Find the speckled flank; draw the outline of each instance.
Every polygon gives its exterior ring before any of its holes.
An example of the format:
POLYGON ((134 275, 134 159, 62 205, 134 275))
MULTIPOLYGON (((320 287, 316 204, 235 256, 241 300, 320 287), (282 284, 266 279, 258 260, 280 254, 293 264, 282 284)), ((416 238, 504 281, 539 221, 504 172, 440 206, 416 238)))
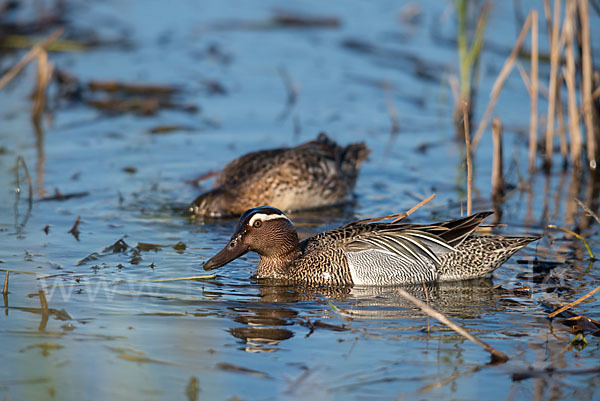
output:
MULTIPOLYGON (((310 286, 322 286, 329 287, 359 285, 372 286, 383 286, 440 281, 463 280, 489 275, 518 250, 541 237, 509 237, 471 234, 491 212, 481 212, 464 218, 427 225, 375 223, 368 224, 352 223, 343 227, 322 233, 298 243, 296 230, 289 219, 273 218, 281 211, 270 207, 261 207, 246 211, 240 219, 232 240, 239 238, 247 249, 259 253, 261 258, 257 272, 258 278, 284 280, 310 286), (256 227, 256 221, 262 216, 268 216, 256 227)), ((210 268, 224 264, 213 262, 216 257, 207 262, 210 268)))
POLYGON ((190 213, 197 215, 218 216, 240 215, 247 209, 262 205, 270 205, 286 211, 305 209, 336 204, 349 200, 355 185, 359 168, 370 152, 363 143, 354 144, 344 147, 339 145, 322 133, 315 140, 295 147, 260 151, 247 154, 229 163, 220 173, 214 183, 212 190, 199 196, 190 207, 190 213))
POLYGON ((447 252, 440 256, 441 264, 437 265, 430 260, 425 267, 399 255, 371 250, 356 252, 347 252, 329 248, 306 252, 291 265, 287 278, 297 282, 313 286, 366 285, 392 285, 440 281, 449 281, 470 279, 489 275, 520 249, 539 238, 538 237, 471 236, 458 246, 456 252, 447 252))
POLYGON ((466 239, 458 248, 457 252, 448 253, 442 257, 442 263, 438 270, 439 274, 439 281, 445 281, 467 279, 485 276, 490 274, 505 262, 516 252, 530 243, 539 239, 539 236, 527 237, 509 237, 486 235, 472 236, 466 239))
POLYGON ((340 249, 326 249, 319 252, 312 252, 303 255, 293 263, 290 267, 288 278, 293 281, 312 286, 348 286, 353 284, 350 273, 347 261, 343 253, 340 249))

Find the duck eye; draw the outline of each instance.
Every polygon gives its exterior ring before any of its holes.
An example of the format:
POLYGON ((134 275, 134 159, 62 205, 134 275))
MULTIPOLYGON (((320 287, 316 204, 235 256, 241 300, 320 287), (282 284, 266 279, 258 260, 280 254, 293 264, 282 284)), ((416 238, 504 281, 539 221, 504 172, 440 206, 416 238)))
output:
POLYGON ((229 247, 234 248, 235 246, 235 241, 231 241, 229 245, 229 247))
POLYGON ((253 226, 257 228, 260 227, 261 227, 262 223, 262 221, 260 220, 256 220, 253 225, 253 226))

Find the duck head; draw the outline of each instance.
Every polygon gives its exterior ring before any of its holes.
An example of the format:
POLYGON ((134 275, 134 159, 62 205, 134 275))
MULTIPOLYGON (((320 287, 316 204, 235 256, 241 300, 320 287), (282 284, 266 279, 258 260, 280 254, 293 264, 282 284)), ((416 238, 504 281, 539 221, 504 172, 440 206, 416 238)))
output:
POLYGON ((235 203, 236 205, 236 197, 228 191, 219 188, 217 188, 199 195, 189 207, 188 212, 192 215, 210 217, 223 217, 239 215, 242 210, 236 212, 235 203))
POLYGON ((259 277, 262 264, 265 269, 268 265, 272 269, 282 270, 299 249, 298 235, 294 226, 290 219, 281 210, 268 206, 263 206, 247 210, 242 214, 236 226, 235 231, 227 245, 218 253, 206 262, 203 266, 205 270, 211 270, 223 266, 250 251, 258 253, 261 257, 261 261, 259 265, 259 277))

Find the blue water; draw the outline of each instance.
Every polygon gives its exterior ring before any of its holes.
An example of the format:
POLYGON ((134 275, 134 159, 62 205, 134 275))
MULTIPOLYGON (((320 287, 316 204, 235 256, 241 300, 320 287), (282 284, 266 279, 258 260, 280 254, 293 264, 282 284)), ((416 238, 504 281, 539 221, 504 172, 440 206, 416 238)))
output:
MULTIPOLYGON (((192 222, 179 211, 211 183, 197 188, 187 182, 251 150, 300 144, 324 131, 341 143, 365 141, 373 151, 356 184, 357 203, 339 210, 291 215, 303 236, 341 225, 351 220, 407 210, 433 192, 437 198, 413 215, 413 222, 457 217, 466 206, 463 142, 456 140, 452 117, 454 104, 448 78, 457 75, 456 48, 436 37, 455 38, 455 18, 451 2, 415 4, 420 13, 412 23, 401 22, 409 3, 354 1, 324 4, 312 0, 294 3, 293 11, 340 19, 340 27, 267 29, 266 23, 282 4, 229 1, 199 2, 68 2, 66 37, 91 28, 103 39, 126 38, 130 46, 104 45, 81 52, 51 52, 50 60, 85 83, 91 79, 172 85, 182 89, 176 102, 199 106, 198 114, 166 109, 149 118, 133 114, 107 115, 85 105, 56 98, 57 85, 50 87, 52 119, 43 121, 43 137, 37 137, 30 121, 31 93, 37 69, 29 67, 0 93, 0 269, 13 270, 0 316, 1 350, 0 396, 9 399, 325 399, 458 399, 463 400, 598 399, 599 374, 560 374, 561 370, 582 370, 598 367, 598 339, 586 331, 586 347, 571 346, 574 335, 566 325, 546 319, 553 306, 568 302, 598 286, 597 262, 591 263, 582 242, 545 226, 549 223, 582 230, 595 254, 600 252, 598 227, 573 201, 576 196, 597 212, 597 184, 588 177, 560 171, 558 155, 551 177, 526 172, 529 98, 517 71, 508 79, 495 111, 505 125, 504 147, 505 179, 516 188, 495 208, 490 200, 491 136, 487 131, 475 155, 475 209, 497 209, 502 234, 546 233, 544 239, 517 254, 488 280, 433 286, 428 294, 432 306, 511 358, 506 364, 490 365, 490 354, 408 305, 390 288, 330 292, 262 285, 253 280, 257 256, 250 254, 216 271, 216 278, 194 281, 156 282, 141 281, 202 275, 201 263, 226 244, 236 221, 192 222), (25 159, 33 180, 33 206, 28 214, 27 187, 20 167, 20 197, 16 197, 15 161, 20 154, 25 159), (288 111, 282 71, 288 74, 297 90, 297 100, 288 111), (38 201, 57 189, 62 193, 87 192, 87 196, 61 201, 38 201), (512 374, 552 367, 560 372, 517 381, 512 374), (436 79, 421 79, 406 55, 421 59, 436 79), (379 51, 367 55, 343 45, 356 39, 376 46, 379 51), (138 264, 132 264, 138 242, 165 245, 157 250, 140 251, 138 264), (148 131, 164 124, 194 128, 156 135, 148 131), (226 91, 225 95, 208 94, 204 81, 218 81, 226 91), (105 249, 121 238, 131 247, 120 254, 105 249), (390 102, 399 116, 399 133, 391 134, 390 102), (536 269, 520 262, 536 259, 556 263, 536 269), (80 215, 79 240, 68 232, 80 215), (38 291, 44 290, 49 312, 42 311, 38 291), (389 82, 390 92, 367 82, 389 82), (197 378, 199 392, 185 390, 197 378), (172 248, 180 241, 187 245, 183 251, 172 248), (97 260, 81 261, 96 252, 97 260), (529 285, 531 291, 512 291, 529 285)), ((489 20, 487 38, 506 52, 483 51, 474 117, 478 122, 487 104, 489 91, 519 31, 513 3, 496 2, 489 20)), ((598 320, 598 301, 592 297, 573 311, 598 320)), ((19 51, 0 60, 3 70, 22 57, 19 51)), ((545 25, 540 22, 540 47, 546 49, 545 25)), ((549 65, 540 64, 541 80, 547 80, 549 65)), ((527 12, 534 2, 522 2, 523 14, 527 12)), ((599 25, 593 13, 592 38, 599 25)), ((540 114, 546 111, 545 99, 540 97, 540 114)), ((34 18, 30 10, 20 18, 34 18)))

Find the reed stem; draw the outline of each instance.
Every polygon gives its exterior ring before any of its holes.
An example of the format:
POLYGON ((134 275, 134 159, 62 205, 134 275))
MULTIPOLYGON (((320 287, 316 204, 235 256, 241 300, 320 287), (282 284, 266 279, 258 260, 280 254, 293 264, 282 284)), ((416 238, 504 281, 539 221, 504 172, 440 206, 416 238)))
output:
POLYGON ((592 95, 593 90, 592 79, 592 73, 593 75, 591 52, 588 0, 579 0, 578 4, 579 8, 579 12, 581 33, 581 70, 582 75, 581 94, 583 110, 583 114, 587 137, 587 155, 590 169, 596 170, 597 162, 600 145, 598 142, 600 133, 597 126, 594 123, 598 117, 594 115, 594 111, 592 95))
POLYGON ((486 343, 478 339, 469 333, 463 328, 459 326, 444 315, 430 307, 403 289, 397 289, 397 293, 412 303, 423 311, 427 315, 434 318, 469 340, 480 346, 490 353, 497 362, 505 362, 509 360, 508 356, 486 343))
POLYGON ((465 101, 463 104, 463 120, 464 128, 465 144, 466 152, 467 174, 467 215, 472 215, 472 205, 473 173, 473 169, 471 156, 471 147, 469 127, 468 116, 468 102, 465 101))
POLYGON ((40 52, 50 44, 56 40, 63 32, 63 28, 58 28, 42 42, 32 47, 30 51, 16 64, 0 79, 0 90, 24 69, 26 65, 37 57, 40 52))
POLYGON ((483 135, 492 112, 498 99, 500 93, 504 84, 515 64, 519 53, 521 49, 527 33, 531 25, 532 17, 532 11, 528 17, 523 26, 511 53, 505 62, 492 88, 490 95, 490 101, 474 135, 471 145, 473 151, 474 151, 483 135))
POLYGON ((503 177, 503 167, 502 134, 502 125, 500 120, 498 117, 494 117, 492 124, 493 148, 492 182, 492 198, 495 203, 502 198, 504 186, 503 177))
POLYGON ((571 161, 576 168, 581 168, 582 138, 580 130, 580 121, 576 98, 575 63, 573 51, 573 42, 575 33, 574 28, 575 6, 575 2, 569 1, 566 5, 564 28, 565 38, 566 67, 563 67, 563 75, 567 87, 568 95, 568 110, 570 139, 571 161))
POLYGON ((531 16, 531 63, 530 108, 530 121, 529 144, 529 169, 530 173, 534 171, 535 165, 535 160, 537 145, 538 113, 538 29, 538 14, 536 10, 533 10, 531 16))
POLYGON ((546 120, 546 146, 545 165, 548 170, 552 164, 555 114, 557 90, 557 79, 559 63, 559 53, 560 55, 559 39, 561 7, 561 0, 554 0, 552 24, 552 34, 550 40, 551 44, 550 65, 551 63, 550 72, 548 110, 546 120))

